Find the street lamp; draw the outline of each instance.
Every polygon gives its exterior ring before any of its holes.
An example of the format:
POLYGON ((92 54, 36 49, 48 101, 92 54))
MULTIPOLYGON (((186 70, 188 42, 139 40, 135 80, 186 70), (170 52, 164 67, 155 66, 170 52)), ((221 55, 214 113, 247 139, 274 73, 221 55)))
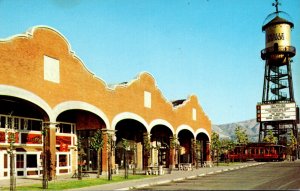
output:
POLYGON ((108 143, 109 147, 108 158, 108 180, 112 180, 112 154, 115 147, 116 137, 114 133, 115 132, 110 132, 112 133, 108 134, 108 143))

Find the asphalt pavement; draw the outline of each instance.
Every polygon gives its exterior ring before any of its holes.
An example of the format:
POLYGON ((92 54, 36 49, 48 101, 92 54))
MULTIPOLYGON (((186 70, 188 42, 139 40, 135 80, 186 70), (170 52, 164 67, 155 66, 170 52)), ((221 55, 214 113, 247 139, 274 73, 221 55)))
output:
MULTIPOLYGON (((166 173, 162 175, 158 175, 154 177, 147 178, 127 181, 115 183, 112 183, 75 189, 69 189, 72 190, 121 190, 140 189, 151 186, 156 185, 168 183, 176 181, 181 181, 185 179, 192 179, 194 178, 212 174, 219 173, 226 171, 230 171, 248 167, 253 166, 264 164, 265 163, 251 162, 246 162, 244 163, 234 163, 229 165, 208 167, 195 169, 187 171, 178 170, 174 170, 170 173, 166 173)), ((17 186, 28 185, 36 183, 41 183, 41 178, 17 178, 17 186)), ((58 176, 56 180, 53 180, 58 182, 72 179, 70 175, 58 176)), ((2 179, 0 182, 0 188, 4 186, 9 188, 9 179, 2 179)), ((95 174, 90 174, 91 178, 95 174)))

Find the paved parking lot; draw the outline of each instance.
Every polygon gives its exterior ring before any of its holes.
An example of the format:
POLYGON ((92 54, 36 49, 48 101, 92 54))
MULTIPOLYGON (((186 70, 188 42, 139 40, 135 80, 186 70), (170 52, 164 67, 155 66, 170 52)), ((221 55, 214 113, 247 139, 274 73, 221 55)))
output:
POLYGON ((245 168, 233 171, 225 171, 221 173, 213 174, 201 177, 198 177, 187 180, 184 180, 148 187, 143 188, 143 190, 254 190, 289 190, 291 189, 296 190, 300 190, 300 160, 295 162, 278 162, 266 163, 262 165, 245 168))

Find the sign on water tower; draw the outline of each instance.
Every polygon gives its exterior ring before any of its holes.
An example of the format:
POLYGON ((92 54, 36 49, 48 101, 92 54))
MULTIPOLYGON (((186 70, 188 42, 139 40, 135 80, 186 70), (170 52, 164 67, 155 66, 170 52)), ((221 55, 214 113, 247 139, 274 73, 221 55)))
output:
POLYGON ((275 43, 280 47, 287 47, 291 45, 291 37, 290 33, 291 29, 291 24, 287 21, 286 20, 277 18, 276 21, 274 18, 273 22, 282 22, 279 24, 275 24, 269 27, 264 27, 263 30, 265 29, 266 35, 265 34, 266 40, 265 38, 266 45, 264 45, 268 48, 269 47, 273 47, 275 43))

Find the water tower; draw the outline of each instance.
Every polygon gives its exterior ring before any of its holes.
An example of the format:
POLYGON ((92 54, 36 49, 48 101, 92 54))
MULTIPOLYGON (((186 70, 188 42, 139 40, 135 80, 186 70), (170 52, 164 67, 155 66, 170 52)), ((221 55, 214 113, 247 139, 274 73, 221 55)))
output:
POLYGON ((277 0, 273 4, 277 10, 273 13, 272 13, 266 18, 262 27, 262 31, 265 32, 265 47, 261 52, 261 57, 265 62, 265 68, 262 101, 257 106, 257 120, 260 124, 259 135, 259 142, 262 142, 270 129, 278 140, 278 144, 282 144, 286 145, 289 144, 291 132, 297 138, 298 134, 297 125, 299 122, 299 109, 295 101, 294 96, 292 76, 292 70, 291 66, 292 60, 296 53, 296 48, 291 45, 291 31, 295 25, 291 21, 290 17, 287 13, 278 10, 279 4, 277 0))

